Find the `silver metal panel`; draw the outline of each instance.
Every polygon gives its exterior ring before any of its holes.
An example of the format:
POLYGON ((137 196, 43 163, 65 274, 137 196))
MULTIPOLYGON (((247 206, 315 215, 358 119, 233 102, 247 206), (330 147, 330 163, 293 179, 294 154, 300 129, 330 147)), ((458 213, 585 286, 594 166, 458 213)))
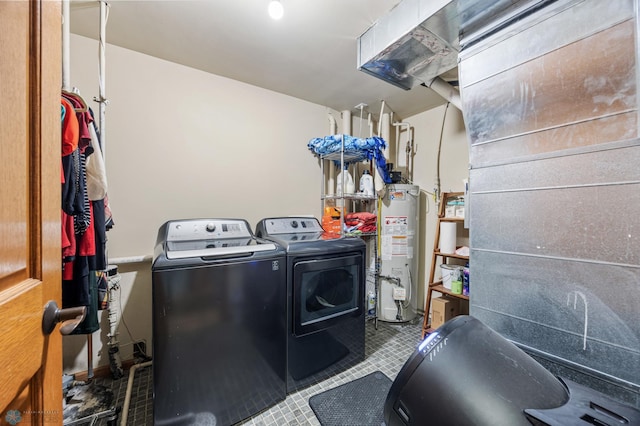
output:
MULTIPOLYGON (((474 193, 511 191, 520 192, 534 190, 570 188, 584 186, 593 186, 620 185, 640 182, 640 139, 626 142, 629 146, 621 147, 611 143, 612 149, 601 149, 588 152, 572 153, 546 158, 520 157, 521 161, 508 163, 501 163, 499 167, 473 168, 470 173, 474 193)), ((622 200, 610 199, 609 208, 622 204, 622 200)), ((615 216, 624 216, 624 209, 620 209, 620 214, 615 216)))
MULTIPOLYGON (((640 181, 634 184, 606 186, 582 186, 561 188, 490 193, 472 193, 472 209, 474 217, 483 219, 471 221, 472 248, 525 255, 557 257, 569 260, 581 260, 591 262, 611 263, 640 268, 640 234, 638 230, 640 221, 635 215, 630 217, 640 204, 640 181)), ((640 283, 636 283, 636 291, 640 292, 640 283)), ((474 270, 478 265, 474 260, 474 270)))
POLYGON ((638 132, 637 4, 631 0, 609 2, 560 0, 462 51, 459 68, 464 115, 470 142, 470 280, 471 314, 500 333, 558 364, 581 372, 581 383, 596 387, 608 382, 607 392, 615 397, 629 391, 636 406, 640 406, 640 228, 640 147, 638 132))
POLYGON ((624 144, 631 144, 630 140, 638 136, 638 116, 637 111, 631 111, 600 118, 585 120, 581 122, 534 132, 527 133, 519 136, 475 144, 470 147, 470 156, 473 160, 472 167, 476 168, 508 163, 519 162, 556 155, 567 155, 574 154, 591 149, 604 149, 609 147, 598 146, 613 141, 630 141, 624 144))
MULTIPOLYGON (((563 0, 551 5, 539 13, 526 18, 514 29, 504 31, 480 46, 462 50, 459 55, 461 60, 466 60, 464 72, 460 74, 461 83, 468 86, 510 68, 544 55, 576 41, 597 33, 614 25, 634 17, 634 0, 599 1, 586 0, 563 0), (478 52, 482 52, 482 56, 474 57, 478 52)), ((475 0, 459 0, 462 27, 470 11, 475 11, 484 2, 475 0), (469 11, 463 10, 468 2, 475 7, 469 11)), ((559 75, 546 75, 550 79, 559 77, 559 75)), ((480 19, 482 15, 474 15, 474 19, 480 19)), ((486 7, 487 12, 491 9, 486 7)))
POLYGON ((271 218, 263 220, 265 235, 291 234, 322 233, 323 229, 317 219, 313 217, 281 217, 279 218, 271 218))
POLYGON ((585 371, 595 370, 600 374, 634 384, 640 383, 640 323, 637 319, 640 302, 640 269, 636 267, 582 262, 570 260, 489 252, 472 249, 471 314, 516 343, 520 343, 578 364, 585 371))
POLYGON ((546 2, 543 0, 457 0, 460 25, 460 42, 462 46, 468 45, 475 42, 484 37, 496 27, 502 25, 514 17, 521 15, 531 8, 546 2))
MULTIPOLYGON (((504 71, 470 86, 465 83, 462 88, 463 110, 471 144, 494 142, 511 137, 527 136, 534 132, 562 128, 592 119, 606 117, 637 110, 635 52, 633 43, 634 25, 632 21, 626 21, 587 39, 582 39, 564 47, 504 71)), ((466 62, 460 74, 468 72, 466 62)))
POLYGON ((166 224, 166 241, 170 242, 179 241, 209 240, 216 239, 232 239, 251 238, 252 234, 247 222, 242 219, 188 219, 171 221, 166 224))

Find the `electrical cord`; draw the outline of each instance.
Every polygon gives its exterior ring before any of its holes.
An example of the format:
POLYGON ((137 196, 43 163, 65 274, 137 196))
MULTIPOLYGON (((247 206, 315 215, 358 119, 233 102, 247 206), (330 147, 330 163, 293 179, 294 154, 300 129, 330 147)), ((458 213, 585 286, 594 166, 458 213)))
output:
MULTIPOLYGON (((147 344, 146 339, 141 339, 135 340, 125 320, 124 316, 124 312, 122 304, 122 295, 121 288, 120 286, 118 293, 118 301, 120 309, 120 316, 121 322, 124 326, 130 339, 132 343, 131 342, 132 345, 137 342, 141 341, 145 343, 145 347, 147 344)), ((124 346, 126 345, 122 345, 120 346, 124 346)))
MULTIPOLYGON (((135 339, 132 334, 125 320, 124 315, 124 311, 122 305, 122 301, 121 286, 118 293, 118 301, 120 309, 120 316, 121 322, 124 326, 131 341, 130 343, 122 344, 118 346, 127 346, 131 345, 134 346, 134 356, 135 354, 135 344, 142 341, 147 349, 148 345, 146 339, 135 339)), ((144 352, 141 357, 135 357, 138 358, 142 358, 145 362, 153 359, 144 352)))
POLYGON ((437 173, 437 177, 436 190, 434 196, 436 203, 440 195, 441 191, 440 174, 440 161, 442 144, 444 127, 446 120, 447 111, 451 102, 447 102, 443 116, 439 141, 437 156, 437 168, 436 166, 437 173))
POLYGON ((407 287, 408 289, 408 294, 405 299, 406 303, 402 303, 403 308, 406 309, 410 306, 412 294, 412 280, 411 271, 409 265, 410 264, 405 264, 405 265, 407 269, 408 279, 409 283, 407 287))

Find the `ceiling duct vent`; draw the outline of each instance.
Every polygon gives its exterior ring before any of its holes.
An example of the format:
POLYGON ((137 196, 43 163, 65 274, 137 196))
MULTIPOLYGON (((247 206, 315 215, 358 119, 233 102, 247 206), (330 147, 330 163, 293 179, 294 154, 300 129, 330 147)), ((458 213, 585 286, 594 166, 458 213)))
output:
POLYGON ((414 85, 423 83, 428 84, 435 78, 457 67, 459 47, 459 19, 456 0, 403 0, 385 16, 383 17, 358 38, 358 56, 357 65, 358 69, 406 90, 411 89, 414 85))

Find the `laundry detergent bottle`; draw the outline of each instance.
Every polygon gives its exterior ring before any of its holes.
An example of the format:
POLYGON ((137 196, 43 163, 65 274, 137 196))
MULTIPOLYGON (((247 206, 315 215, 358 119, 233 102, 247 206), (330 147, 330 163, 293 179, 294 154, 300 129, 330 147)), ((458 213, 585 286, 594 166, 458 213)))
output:
POLYGON ((365 169, 360 179, 359 186, 360 191, 363 195, 368 196, 374 196, 374 187, 373 176, 369 172, 369 170, 365 169))
POLYGON ((341 196, 343 195, 343 179, 344 181, 344 194, 351 194, 355 193, 355 183, 353 178, 348 170, 348 166, 346 164, 343 170, 339 173, 336 179, 336 195, 341 196))

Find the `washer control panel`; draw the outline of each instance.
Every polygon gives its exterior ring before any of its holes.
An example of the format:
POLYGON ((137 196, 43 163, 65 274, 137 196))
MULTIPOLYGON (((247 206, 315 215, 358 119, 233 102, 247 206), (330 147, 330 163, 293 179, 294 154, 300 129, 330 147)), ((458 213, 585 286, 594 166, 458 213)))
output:
POLYGON ((268 235, 286 234, 305 233, 314 233, 323 232, 323 229, 317 219, 313 217, 284 217, 280 218, 272 218, 264 220, 265 229, 268 235))
POLYGON ((253 236, 248 226, 246 221, 239 219, 194 219, 190 220, 182 220, 170 222, 168 227, 166 242, 181 241, 205 240, 226 239, 233 239, 252 238, 253 236))

